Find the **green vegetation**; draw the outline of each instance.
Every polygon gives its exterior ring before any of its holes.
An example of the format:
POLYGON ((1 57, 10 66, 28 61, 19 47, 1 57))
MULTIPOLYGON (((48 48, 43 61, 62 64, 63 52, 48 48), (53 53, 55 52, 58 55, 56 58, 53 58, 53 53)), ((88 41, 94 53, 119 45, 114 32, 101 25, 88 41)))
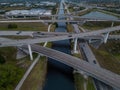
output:
POLYGON ((74 29, 72 25, 71 24, 67 24, 67 32, 73 32, 74 29))
POLYGON ((26 31, 30 30, 31 32, 31 30, 36 31, 47 31, 47 27, 49 27, 43 23, 39 23, 35 22, 37 23, 0 23, 0 30, 17 30, 26 31), (9 28, 8 27, 9 24, 10 26, 11 27, 12 24, 12 27, 14 27, 16 24, 17 28, 9 28))
POLYGON ((75 73, 74 75, 74 79, 76 90, 84 90, 84 84, 85 80, 83 76, 81 74, 75 73))
POLYGON ((54 24, 57 29, 58 25, 57 22, 56 24, 55 22, 54 24))
MULTIPOLYGON (((89 30, 94 30, 101 29, 109 27, 111 27, 112 23, 113 22, 86 22, 85 25, 84 23, 82 27, 89 30)), ((114 25, 115 26, 120 25, 120 23, 119 22, 115 22, 114 25)))
POLYGON ((114 9, 108 9, 110 10, 107 9, 103 9, 106 11, 112 12, 113 13, 120 14, 120 11, 118 11, 114 9))
MULTIPOLYGON (((51 25, 50 32, 54 32, 56 28, 56 23, 55 23, 51 25)), ((50 25, 50 24, 49 23, 49 25, 50 25)))
POLYGON ((10 47, 6 47, 8 48, 0 48, 0 59, 1 59, 5 60, 4 64, 3 61, 0 65, 0 79, 1 77, 0 82, 0 90, 13 90, 14 89, 16 85, 19 81, 23 75, 25 71, 25 69, 16 64, 19 62, 19 61, 15 59, 16 55, 16 50, 17 52, 16 48, 10 47))
POLYGON ((51 48, 52 46, 52 42, 48 42, 46 46, 47 47, 51 48))
POLYGON ((82 58, 81 54, 79 53, 77 53, 75 54, 72 55, 78 58, 82 58))
POLYGON ((86 8, 84 7, 79 7, 79 10, 84 10, 86 8))
POLYGON ((0 56, 0 64, 4 64, 5 63, 5 59, 1 54, 0 56))
POLYGON ((89 77, 87 81, 87 90, 96 90, 94 86, 94 84, 92 78, 89 77))
POLYGON ((52 9, 52 13, 53 15, 56 14, 57 10, 57 7, 53 7, 52 9))
POLYGON ((46 72, 47 68, 47 61, 46 57, 41 57, 37 64, 35 66, 32 70, 31 72, 23 84, 23 87, 22 85, 21 90, 38 90, 38 89, 42 90, 44 83, 46 74, 47 70, 46 72))
POLYGON ((23 70, 22 69, 17 67, 13 65, 7 64, 3 65, 0 65, 0 79, 1 77, 0 82, 0 90, 13 90, 13 86, 17 84, 16 83, 20 80, 23 73, 23 70))
POLYGON ((120 56, 118 52, 119 52, 119 46, 120 42, 117 41, 115 44, 115 41, 109 41, 108 43, 103 45, 97 50, 93 48, 92 47, 93 52, 95 55, 98 61, 101 66, 102 67, 107 69, 118 74, 120 74, 120 66, 119 68, 120 62, 120 57, 119 59, 120 56))
POLYGON ((109 51, 110 55, 111 53, 113 57, 114 56, 116 59, 114 60, 118 60, 116 61, 120 62, 120 50, 119 52, 120 46, 120 41, 118 40, 114 41, 116 40, 110 40, 105 46, 108 53, 109 51), (109 49, 109 47, 110 47, 110 48, 109 49))
POLYGON ((7 11, 14 10, 28 10, 32 8, 26 7, 22 7, 24 6, 19 7, 17 6, 15 7, 0 7, 1 8, 3 8, 1 9, 7 11))
POLYGON ((18 26, 16 24, 12 23, 10 24, 8 24, 8 29, 16 29, 18 26))
POLYGON ((73 6, 72 6, 68 8, 70 12, 73 12, 74 11, 73 6))

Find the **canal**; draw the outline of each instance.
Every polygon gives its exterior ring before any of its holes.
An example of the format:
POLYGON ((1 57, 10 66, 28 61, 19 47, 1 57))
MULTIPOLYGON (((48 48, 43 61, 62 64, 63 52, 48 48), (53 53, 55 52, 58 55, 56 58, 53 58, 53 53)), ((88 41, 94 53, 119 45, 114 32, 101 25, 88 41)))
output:
MULTIPOLYGON (((73 73, 72 74, 73 70, 73 69, 68 66, 65 65, 61 63, 49 58, 48 61, 48 70, 46 78, 45 85, 43 90, 75 90, 74 82, 73 73)), ((68 54, 71 54, 70 43, 70 41, 68 40, 63 40, 61 41, 57 41, 52 43, 53 45, 52 44, 52 49, 58 50, 68 54)), ((111 15, 105 14, 101 12, 95 11, 93 11, 89 13, 85 15, 84 15, 80 17, 87 18, 106 19, 110 20, 109 19, 115 20, 119 19, 116 17, 111 15)), ((58 23, 57 22, 58 26, 55 31, 56 32, 67 32, 66 27, 66 23, 58 23)), ((64 10, 62 9, 63 7, 62 3, 60 3, 60 8, 58 13, 59 17, 58 19, 60 19, 60 20, 64 18, 60 16, 62 15, 60 14, 64 14, 64 10)))
POLYGON ((93 11, 89 13, 82 16, 80 17, 85 18, 89 18, 98 19, 102 19, 113 20, 117 20, 118 18, 114 16, 107 14, 97 11, 93 11))
MULTIPOLYGON (((43 90, 75 90, 74 83, 73 72, 72 74, 73 70, 72 68, 61 63, 49 58, 48 61, 48 70, 45 83, 45 86, 43 90)), ((60 41, 57 41, 52 43, 53 45, 52 44, 52 49, 58 50, 68 54, 71 54, 70 43, 70 41, 68 40, 64 40, 60 41)), ((60 23, 62 22, 58 23, 57 22, 58 26, 55 31, 56 32, 67 32, 66 27, 66 23, 60 23)), ((59 18, 57 19, 63 19, 65 18, 61 17, 61 14, 64 14, 64 10, 62 9, 63 7, 62 1, 61 0, 59 12, 58 11, 59 18)))

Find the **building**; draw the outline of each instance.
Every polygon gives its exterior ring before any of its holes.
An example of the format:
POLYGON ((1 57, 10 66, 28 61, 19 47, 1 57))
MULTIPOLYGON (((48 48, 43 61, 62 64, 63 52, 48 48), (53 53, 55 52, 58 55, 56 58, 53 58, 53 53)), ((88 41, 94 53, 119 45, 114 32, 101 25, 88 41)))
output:
POLYGON ((13 10, 5 13, 5 16, 10 18, 10 17, 14 18, 12 17, 30 17, 41 16, 42 15, 47 16, 52 14, 51 11, 52 10, 39 9, 33 9, 29 10, 13 10))

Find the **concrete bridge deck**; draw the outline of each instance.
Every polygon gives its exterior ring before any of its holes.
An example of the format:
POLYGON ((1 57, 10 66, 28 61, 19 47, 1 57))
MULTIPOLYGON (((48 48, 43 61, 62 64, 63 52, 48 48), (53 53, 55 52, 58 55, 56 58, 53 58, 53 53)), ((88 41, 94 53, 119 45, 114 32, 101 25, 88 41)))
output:
MULTIPOLYGON (((36 45, 31 45, 32 51, 35 52, 39 53, 51 58, 56 60, 69 66, 74 68, 75 69, 79 71, 81 71, 81 70, 86 72, 87 74, 88 75, 97 79, 105 83, 118 89, 120 89, 120 75, 118 75, 114 73, 104 69, 97 66, 93 66, 93 65, 88 63, 88 62, 81 60, 80 59, 67 54, 63 53, 59 51, 58 51, 48 48, 36 45)), ((28 49, 28 46, 26 45, 25 45, 20 48, 27 49, 28 49)))

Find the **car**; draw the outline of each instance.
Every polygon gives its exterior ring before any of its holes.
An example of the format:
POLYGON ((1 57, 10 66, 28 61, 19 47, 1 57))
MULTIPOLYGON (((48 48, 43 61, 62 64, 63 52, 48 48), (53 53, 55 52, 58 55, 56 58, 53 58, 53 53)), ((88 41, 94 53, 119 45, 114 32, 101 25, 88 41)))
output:
POLYGON ((97 61, 93 60, 93 63, 96 64, 96 62, 97 61))
POLYGON ((42 32, 35 32, 39 34, 42 32))
POLYGON ((68 35, 68 37, 72 37, 72 35, 68 35))
POLYGON ((15 34, 19 34, 23 31, 19 31, 15 34))
POLYGON ((46 35, 43 33, 39 34, 42 35, 46 35))

